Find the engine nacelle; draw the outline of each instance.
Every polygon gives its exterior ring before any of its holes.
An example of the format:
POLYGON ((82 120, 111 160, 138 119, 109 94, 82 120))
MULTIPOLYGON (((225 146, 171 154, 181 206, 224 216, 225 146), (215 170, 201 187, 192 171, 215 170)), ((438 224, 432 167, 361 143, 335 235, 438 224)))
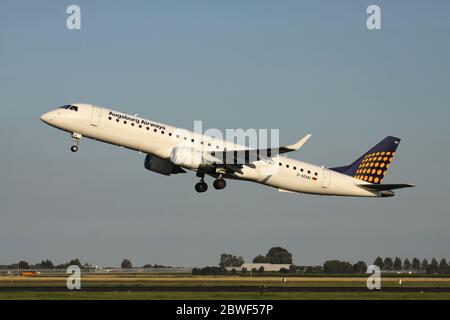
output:
POLYGON ((197 169, 200 167, 206 167, 214 163, 214 158, 208 155, 209 154, 204 154, 199 150, 190 147, 182 146, 177 146, 179 147, 174 147, 171 153, 171 162, 178 166, 191 169, 197 169))
POLYGON ((171 173, 175 173, 176 169, 175 165, 171 162, 165 159, 160 158, 156 156, 148 154, 145 159, 144 166, 147 169, 151 171, 166 175, 170 175, 171 173))

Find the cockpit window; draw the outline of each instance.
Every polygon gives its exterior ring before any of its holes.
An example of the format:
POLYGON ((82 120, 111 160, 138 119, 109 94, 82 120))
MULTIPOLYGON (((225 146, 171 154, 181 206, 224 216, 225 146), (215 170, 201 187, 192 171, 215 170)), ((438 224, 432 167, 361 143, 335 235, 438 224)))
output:
POLYGON ((76 112, 78 111, 78 107, 77 106, 69 105, 65 105, 58 108, 71 110, 76 112))

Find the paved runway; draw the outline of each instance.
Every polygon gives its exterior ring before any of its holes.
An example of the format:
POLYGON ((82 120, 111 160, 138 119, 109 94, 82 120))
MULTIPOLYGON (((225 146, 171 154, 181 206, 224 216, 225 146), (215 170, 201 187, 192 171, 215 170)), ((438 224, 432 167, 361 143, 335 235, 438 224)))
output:
MULTIPOLYGON (((267 287, 257 286, 90 286, 82 287, 80 291, 89 292, 368 292, 372 291, 364 287, 324 287, 318 286, 314 287, 298 286, 271 286, 267 287)), ((72 291, 63 286, 0 286, 0 292, 65 292, 72 291)), ((450 287, 406 287, 385 287, 374 291, 389 292, 450 292, 450 287)))

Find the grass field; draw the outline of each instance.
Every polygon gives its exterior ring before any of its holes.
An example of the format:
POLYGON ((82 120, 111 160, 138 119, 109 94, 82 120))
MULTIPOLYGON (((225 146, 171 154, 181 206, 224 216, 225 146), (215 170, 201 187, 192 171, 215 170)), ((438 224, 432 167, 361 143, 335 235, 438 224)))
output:
MULTIPOLYGON (((19 287, 24 291, 0 291, 0 299, 130 299, 219 299, 288 299, 341 299, 345 300, 386 299, 443 299, 450 300, 450 292, 347 292, 210 292, 179 292, 175 290, 170 292, 138 292, 139 287, 152 286, 202 287, 227 286, 274 286, 281 287, 285 286, 308 287, 334 287, 338 288, 351 287, 366 287, 366 277, 289 277, 284 284, 281 277, 255 277, 227 276, 149 275, 118 275, 86 275, 81 277, 82 288, 96 287, 103 288, 125 286, 134 288, 138 291, 122 292, 80 292, 75 291, 53 292, 27 292, 26 288, 39 287, 60 287, 65 288, 67 278, 63 276, 48 276, 30 277, 0 276, 0 287, 19 287)), ((382 287, 450 287, 450 278, 406 277, 388 277, 382 279, 382 287), (399 279, 403 280, 400 286, 399 279)))
MULTIPOLYGON (((221 276, 163 276, 159 275, 155 276, 135 275, 88 275, 82 276, 81 281, 84 286, 115 286, 119 285, 134 286, 253 286, 257 285, 276 286, 337 286, 366 287, 366 277, 329 277, 325 276, 321 277, 293 277, 287 278, 287 282, 283 283, 282 278, 278 277, 257 277, 221 276)), ((46 276, 32 277, 0 276, 0 286, 23 286, 27 287, 32 286, 65 286, 67 277, 65 276, 46 276)), ((396 287, 413 286, 431 287, 440 286, 450 287, 450 278, 406 277, 382 278, 382 286, 396 287), (400 278, 402 282, 400 286, 399 282, 400 278)))
POLYGON ((306 292, 284 293, 241 293, 215 292, 211 293, 203 292, 196 293, 184 292, 64 292, 60 293, 48 292, 16 292, 6 293, 2 292, 0 295, 0 300, 105 300, 208 300, 227 300, 231 299, 236 300, 302 300, 450 300, 450 293, 391 293, 387 292, 349 293, 334 292, 330 293, 326 292, 306 292))

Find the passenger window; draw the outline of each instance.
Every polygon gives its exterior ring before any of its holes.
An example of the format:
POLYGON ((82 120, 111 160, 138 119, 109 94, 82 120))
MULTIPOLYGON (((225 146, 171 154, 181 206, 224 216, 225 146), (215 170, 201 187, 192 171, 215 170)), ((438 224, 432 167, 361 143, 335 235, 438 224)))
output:
POLYGON ((294 165, 293 170, 296 170, 296 167, 294 165))

